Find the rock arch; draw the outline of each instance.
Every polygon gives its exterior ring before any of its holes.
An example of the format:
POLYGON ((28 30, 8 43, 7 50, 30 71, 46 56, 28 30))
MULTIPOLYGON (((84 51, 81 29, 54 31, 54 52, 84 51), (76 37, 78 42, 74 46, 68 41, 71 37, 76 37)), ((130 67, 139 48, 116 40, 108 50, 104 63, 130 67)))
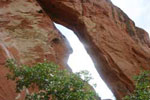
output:
POLYGON ((134 22, 130 20, 130 18, 118 8, 113 5, 109 0, 72 0, 37 0, 42 7, 54 22, 61 24, 69 28, 75 32, 79 38, 84 44, 87 51, 93 60, 98 71, 102 77, 111 89, 117 98, 119 100, 124 96, 129 93, 133 91, 134 87, 134 83, 132 79, 133 76, 139 73, 141 68, 144 69, 149 69, 150 61, 150 43, 148 35, 145 31, 135 26, 134 22))

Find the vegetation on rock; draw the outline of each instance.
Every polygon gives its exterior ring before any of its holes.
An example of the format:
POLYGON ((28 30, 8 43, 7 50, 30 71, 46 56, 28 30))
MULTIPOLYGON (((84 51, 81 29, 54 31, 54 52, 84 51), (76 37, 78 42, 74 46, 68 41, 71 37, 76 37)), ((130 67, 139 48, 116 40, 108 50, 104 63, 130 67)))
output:
POLYGON ((133 93, 125 97, 124 100, 150 100, 150 71, 145 71, 143 72, 139 75, 134 77, 136 84, 135 89, 133 93))
POLYGON ((95 98, 97 95, 91 88, 88 84, 88 83, 91 78, 88 73, 87 71, 84 71, 73 74, 74 73, 69 72, 66 70, 60 70, 58 65, 55 64, 50 62, 39 63, 31 67, 30 67, 26 65, 22 65, 20 66, 16 64, 14 60, 8 60, 7 62, 7 66, 10 70, 11 74, 10 72, 7 76, 7 78, 15 81, 16 83, 16 92, 19 93, 25 89, 34 88, 35 85, 37 87, 39 91, 38 92, 26 93, 26 95, 25 100, 68 100, 95 100, 95 98), (84 80, 82 79, 81 78, 82 74, 84 76, 84 80))

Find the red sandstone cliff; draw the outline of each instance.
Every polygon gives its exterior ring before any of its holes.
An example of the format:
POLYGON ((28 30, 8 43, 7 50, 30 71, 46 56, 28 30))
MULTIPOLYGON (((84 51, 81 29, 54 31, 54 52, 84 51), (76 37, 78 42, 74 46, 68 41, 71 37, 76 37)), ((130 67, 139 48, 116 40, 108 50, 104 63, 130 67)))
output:
POLYGON ((0 100, 14 100, 17 95, 15 92, 15 86, 14 82, 10 81, 7 80, 5 76, 8 71, 9 70, 4 67, 5 65, 6 59, 11 58, 15 58, 18 62, 19 63, 28 64, 30 65, 37 62, 41 62, 45 59, 56 62, 58 64, 63 67, 68 66, 66 65, 68 57, 71 52, 69 45, 64 37, 57 31, 49 17, 43 12, 42 13, 41 7, 37 4, 35 0, 0 0, 0 100))
POLYGON ((131 77, 139 73, 141 69, 150 69, 150 43, 148 35, 145 31, 139 28, 135 27, 134 22, 131 21, 126 14, 123 13, 120 9, 116 7, 108 0, 37 0, 42 7, 49 16, 50 18, 42 11, 40 6, 33 0, 1 0, 0 3, 0 97, 3 100, 14 100, 15 96, 16 96, 13 82, 6 80, 5 75, 8 71, 4 66, 5 64, 5 60, 9 58, 15 58, 18 62, 26 64, 32 64, 41 61, 45 58, 54 61, 62 66, 66 66, 66 62, 69 54, 71 52, 69 45, 65 39, 54 27, 52 22, 54 21, 63 25, 73 30, 84 44, 88 52, 92 58, 98 71, 102 77, 112 90, 118 100, 120 100, 125 95, 131 92, 134 88, 134 83, 131 77))
POLYGON ((150 43, 148 35, 145 31, 141 29, 136 27, 133 21, 129 19, 127 15, 118 8, 113 5, 109 0, 37 0, 52 20, 69 28, 73 30, 84 44, 86 49, 92 58, 99 73, 105 81, 109 86, 117 98, 117 100, 121 100, 123 96, 133 91, 134 87, 134 83, 132 79, 133 76, 139 73, 141 69, 150 69, 150 43))

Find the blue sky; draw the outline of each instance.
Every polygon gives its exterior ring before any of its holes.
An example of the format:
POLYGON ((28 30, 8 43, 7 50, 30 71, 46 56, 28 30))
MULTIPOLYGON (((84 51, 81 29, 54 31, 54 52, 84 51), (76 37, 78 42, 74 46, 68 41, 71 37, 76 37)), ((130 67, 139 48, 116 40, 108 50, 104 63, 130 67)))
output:
MULTIPOLYGON (((69 66, 72 68, 73 72, 77 72, 83 70, 89 70, 89 71, 94 79, 90 82, 91 85, 95 83, 97 83, 97 87, 95 89, 98 93, 102 99, 107 99, 109 98, 115 100, 112 93, 111 92, 101 78, 100 78, 98 73, 97 72, 91 59, 87 53, 83 46, 80 42, 79 40, 72 31, 60 25, 56 25, 56 27, 60 30, 62 34, 64 34, 70 43, 71 47, 73 48, 73 52, 70 56, 68 62, 69 66)), ((114 4, 120 8, 135 22, 136 26, 143 28, 148 32, 150 32, 150 12, 149 14, 150 8, 150 0, 111 0, 114 4)))

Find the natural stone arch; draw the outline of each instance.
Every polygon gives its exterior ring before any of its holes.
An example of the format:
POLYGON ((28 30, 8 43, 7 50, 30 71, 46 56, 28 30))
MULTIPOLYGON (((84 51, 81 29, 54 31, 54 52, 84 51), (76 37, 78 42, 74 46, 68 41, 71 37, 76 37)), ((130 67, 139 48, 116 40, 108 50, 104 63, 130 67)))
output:
POLYGON ((139 28, 135 27, 134 23, 118 8, 114 6, 110 1, 106 0, 90 0, 86 1, 78 0, 37 0, 39 3, 54 22, 61 24, 69 28, 74 31, 85 46, 87 51, 91 57, 98 71, 104 80, 108 85, 117 98, 119 100, 124 96, 134 90, 134 83, 132 79, 133 76, 139 73, 141 68, 144 69, 149 69, 150 61, 150 57, 149 48, 150 44, 148 36, 146 32, 139 28))

